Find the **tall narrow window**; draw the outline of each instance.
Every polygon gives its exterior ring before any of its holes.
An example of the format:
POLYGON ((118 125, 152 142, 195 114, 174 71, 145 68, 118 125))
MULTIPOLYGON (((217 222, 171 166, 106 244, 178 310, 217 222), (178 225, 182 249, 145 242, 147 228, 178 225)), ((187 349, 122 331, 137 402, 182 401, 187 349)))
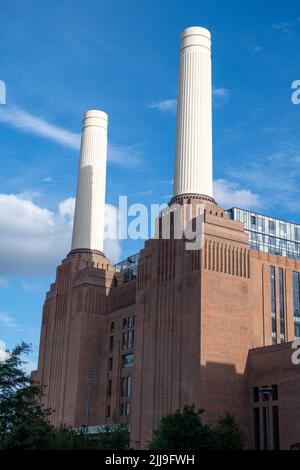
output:
POLYGON ((300 339, 300 303, 299 282, 299 273, 294 271, 293 276, 293 290, 294 310, 294 331, 295 339, 300 339))
POLYGON ((254 442, 255 450, 260 450, 260 409, 258 408, 254 408, 254 442))
POLYGON ((268 445, 269 431, 268 412, 266 407, 264 405, 263 410, 263 428, 264 446, 264 450, 268 450, 268 445))
POLYGON ((277 339, 277 334, 276 313, 276 280, 275 267, 271 266, 270 269, 270 274, 271 294, 271 306, 272 326, 272 343, 276 345, 277 339))
POLYGON ((278 450, 280 449, 280 445, 279 426, 279 410, 278 406, 272 406, 272 412, 273 432, 273 450, 278 450))
POLYGON ((114 336, 110 336, 109 345, 109 351, 111 352, 113 351, 114 343, 114 336))
POLYGON ((279 268, 279 287, 280 307, 280 336, 281 342, 285 342, 285 308, 284 287, 284 270, 281 268, 279 268))
POLYGON ((132 381, 131 376, 127 376, 127 385, 126 396, 129 397, 131 396, 131 391, 132 381))

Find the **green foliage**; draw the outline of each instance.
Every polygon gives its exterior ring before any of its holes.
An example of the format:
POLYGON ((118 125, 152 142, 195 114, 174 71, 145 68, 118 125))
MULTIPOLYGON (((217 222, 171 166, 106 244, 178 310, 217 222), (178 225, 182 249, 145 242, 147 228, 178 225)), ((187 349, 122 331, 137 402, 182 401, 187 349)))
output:
POLYGON ((14 348, 10 353, 6 361, 0 362, 0 445, 5 435, 16 427, 24 423, 24 421, 32 422, 32 419, 39 419, 43 421, 49 416, 50 411, 43 408, 40 401, 42 392, 40 387, 31 383, 30 379, 22 367, 24 363, 21 358, 21 354, 27 354, 30 350, 30 346, 24 343, 14 348))
POLYGON ((129 449, 129 433, 127 427, 123 425, 118 424, 114 424, 114 425, 106 427, 105 431, 100 433, 99 442, 99 448, 102 450, 125 450, 129 449))
POLYGON ((185 406, 182 412, 177 411, 162 418, 157 429, 154 432, 153 438, 149 446, 150 450, 173 450, 177 451, 188 450, 238 450, 243 449, 244 445, 243 434, 231 414, 225 413, 224 417, 220 418, 215 428, 205 425, 201 421, 202 410, 196 410, 194 405, 192 406, 185 406))
POLYGON ((41 403, 42 391, 41 387, 32 383, 29 377, 22 368, 24 362, 21 356, 30 352, 30 345, 23 343, 14 348, 8 355, 6 361, 0 362, 0 449, 31 450, 62 449, 86 449, 95 448, 95 443, 82 434, 75 433, 70 427, 64 426, 56 428, 49 423, 50 409, 44 409, 41 403))
POLYGON ((224 416, 220 418, 216 427, 215 428, 216 437, 217 441, 216 443, 219 450, 242 450, 244 447, 244 438, 243 434, 241 430, 230 413, 226 412, 224 416))
POLYGON ((214 433, 209 426, 202 424, 201 419, 202 410, 196 410, 194 405, 190 406, 185 406, 182 412, 178 410, 174 413, 166 416, 162 418, 158 427, 154 432, 153 438, 149 446, 150 450, 173 450, 177 451, 186 450, 200 450, 213 449, 215 442, 214 433))

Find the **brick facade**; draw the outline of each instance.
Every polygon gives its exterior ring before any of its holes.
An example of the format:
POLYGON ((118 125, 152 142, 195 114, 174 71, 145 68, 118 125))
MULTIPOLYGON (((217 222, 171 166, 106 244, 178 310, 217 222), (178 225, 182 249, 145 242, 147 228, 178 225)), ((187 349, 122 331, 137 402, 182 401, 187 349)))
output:
MULTIPOLYGON (((121 276, 100 252, 82 251, 71 252, 58 268, 56 280, 46 298, 43 313, 38 371, 36 377, 45 387, 45 405, 55 409, 52 420, 54 424, 67 423, 73 426, 98 425, 117 421, 130 424, 132 445, 138 449, 146 448, 154 428, 162 416, 185 405, 194 403, 205 410, 204 420, 213 425, 226 410, 233 413, 245 432, 248 447, 254 448, 252 388, 257 386, 278 384, 279 399, 280 446, 286 448, 300 440, 300 420, 293 418, 293 430, 288 430, 288 424, 294 413, 299 414, 300 368, 291 364, 292 349, 289 343, 272 346, 270 266, 284 268, 286 341, 294 340, 292 272, 300 270, 300 263, 286 258, 250 250, 247 236, 241 223, 228 219, 223 209, 211 201, 205 201, 204 245, 200 251, 186 251, 184 240, 149 239, 141 251, 137 278, 124 283, 121 276), (126 388, 132 380, 130 397, 126 396, 126 388), (129 344, 133 334, 134 330, 134 345, 129 344)), ((279 307, 278 289, 275 290, 279 307)), ((279 313, 276 320, 279 327, 279 313)))

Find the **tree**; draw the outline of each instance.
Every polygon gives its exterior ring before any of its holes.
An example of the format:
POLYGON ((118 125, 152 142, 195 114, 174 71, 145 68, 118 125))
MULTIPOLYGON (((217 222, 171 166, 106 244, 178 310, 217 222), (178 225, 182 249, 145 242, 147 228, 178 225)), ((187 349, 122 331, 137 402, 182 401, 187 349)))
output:
POLYGON ((153 438, 149 446, 150 450, 173 450, 177 451, 186 450, 205 450, 215 448, 215 435, 213 431, 209 426, 202 423, 201 418, 202 410, 197 410, 193 404, 192 406, 185 406, 182 412, 178 410, 174 413, 166 416, 162 418, 157 428, 154 432, 153 438))
POLYGON ((37 385, 32 384, 29 377, 22 368, 24 362, 21 357, 22 354, 28 354, 31 346, 23 342, 8 353, 8 358, 4 361, 0 362, 0 445, 9 432, 11 433, 14 428, 24 423, 24 421, 33 422, 37 423, 37 420, 45 421, 52 411, 43 408, 40 401, 42 393, 41 387, 37 385))
POLYGON ((106 426, 105 431, 100 433, 99 444, 99 448, 102 450, 129 450, 129 434, 127 426, 119 424, 114 424, 111 426, 106 426))
POLYGON ((244 447, 244 437, 243 433, 235 421, 233 416, 230 413, 226 412, 222 418, 221 416, 215 428, 216 439, 217 449, 222 450, 242 450, 244 447))
POLYGON ((9 352, 5 361, 0 362, 0 449, 29 450, 72 449, 94 449, 97 445, 85 435, 76 433, 71 427, 63 426, 56 428, 50 424, 49 417, 52 412, 50 409, 44 409, 41 403, 42 393, 42 388, 38 385, 32 383, 30 378, 22 368, 24 362, 21 356, 30 352, 30 345, 23 343, 9 352))

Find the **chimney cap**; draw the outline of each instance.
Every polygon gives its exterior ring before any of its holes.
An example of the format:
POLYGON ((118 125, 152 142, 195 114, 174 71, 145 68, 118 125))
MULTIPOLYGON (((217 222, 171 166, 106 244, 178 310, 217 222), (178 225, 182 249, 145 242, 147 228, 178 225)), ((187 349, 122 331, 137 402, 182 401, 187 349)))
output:
POLYGON ((211 36, 210 32, 206 29, 198 26, 193 26, 195 27, 190 27, 185 29, 181 34, 180 49, 183 53, 191 47, 201 48, 203 52, 210 54, 211 48, 211 36))
POLYGON ((83 122, 83 128, 85 128, 91 126, 101 127, 107 129, 108 117, 108 115, 104 112, 100 110, 89 110, 84 113, 83 122))
POLYGON ((200 36, 204 36, 209 39, 211 39, 211 34, 209 30, 205 28, 198 26, 191 26, 193 27, 189 27, 183 30, 181 34, 181 39, 183 39, 189 36, 193 36, 196 35, 200 36))
POLYGON ((86 118, 91 118, 89 117, 95 118, 108 119, 108 114, 103 111, 95 109, 91 110, 89 110, 85 112, 84 116, 84 120, 86 118))

